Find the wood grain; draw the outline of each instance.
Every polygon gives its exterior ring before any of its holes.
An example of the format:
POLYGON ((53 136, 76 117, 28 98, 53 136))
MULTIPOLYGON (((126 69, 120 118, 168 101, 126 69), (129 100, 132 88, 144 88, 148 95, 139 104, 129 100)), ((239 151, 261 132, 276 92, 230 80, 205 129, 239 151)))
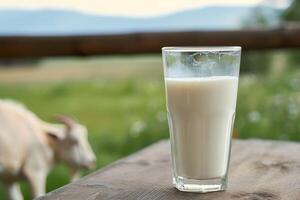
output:
POLYGON ((0 58, 5 59, 20 58, 24 58, 33 57, 31 58, 54 56, 85 56, 94 55, 117 54, 160 53, 163 46, 224 46, 237 45, 242 46, 243 50, 259 50, 281 48, 300 48, 300 24, 289 23, 276 28, 264 29, 252 29, 224 31, 200 31, 178 32, 157 32, 103 35, 84 35, 62 36, 0 36, 0 58))
POLYGON ((174 188, 171 183, 171 175, 170 150, 168 141, 162 141, 126 158, 116 162, 74 183, 65 186, 47 194, 39 200, 101 200, 136 200, 134 199, 153 200, 159 199, 166 200, 225 200, 229 199, 236 200, 300 200, 300 143, 268 141, 256 140, 234 140, 232 150, 232 155, 229 173, 229 186, 227 191, 203 194, 180 192, 174 188))

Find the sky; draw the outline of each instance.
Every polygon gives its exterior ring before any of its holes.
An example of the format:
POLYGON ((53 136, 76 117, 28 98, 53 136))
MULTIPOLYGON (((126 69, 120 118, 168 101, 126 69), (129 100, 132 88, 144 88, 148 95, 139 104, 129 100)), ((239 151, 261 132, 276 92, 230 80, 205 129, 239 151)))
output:
POLYGON ((290 0, 0 0, 0 9, 10 8, 31 9, 69 9, 92 14, 111 15, 125 16, 140 17, 148 17, 162 15, 178 11, 202 7, 214 5, 223 5, 221 6, 231 5, 246 6, 257 5, 263 3, 268 3, 266 4, 282 7, 286 6, 290 0))

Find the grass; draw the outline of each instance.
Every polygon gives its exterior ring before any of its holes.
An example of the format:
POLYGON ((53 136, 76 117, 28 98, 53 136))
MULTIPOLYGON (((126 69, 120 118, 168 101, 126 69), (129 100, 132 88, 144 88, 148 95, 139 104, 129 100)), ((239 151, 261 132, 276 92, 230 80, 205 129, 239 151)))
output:
MULTIPOLYGON (((122 157, 132 153, 160 139, 168 138, 168 130, 166 118, 164 88, 160 56, 142 56, 128 57, 110 57, 83 59, 46 60, 39 64, 39 67, 32 68, 0 69, 0 98, 8 98, 20 101, 46 121, 53 121, 52 116, 57 113, 66 113, 74 117, 89 128, 89 139, 92 146, 97 155, 97 168, 100 168, 122 157)), ((240 138, 256 137, 270 139, 279 139, 300 141, 300 69, 285 68, 280 74, 271 71, 265 75, 242 74, 240 80, 235 130, 240 138)), ((68 183, 68 173, 63 166, 58 166, 53 169, 48 178, 47 192, 68 183)), ((30 199, 27 184, 21 184, 25 195, 25 199, 30 199)), ((0 200, 3 196, 3 191, 0 191, 0 200)))

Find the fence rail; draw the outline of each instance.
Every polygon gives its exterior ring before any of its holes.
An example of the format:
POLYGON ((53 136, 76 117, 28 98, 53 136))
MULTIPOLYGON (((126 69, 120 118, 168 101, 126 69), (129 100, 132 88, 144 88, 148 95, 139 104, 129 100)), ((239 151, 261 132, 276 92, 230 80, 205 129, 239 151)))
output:
POLYGON ((280 48, 300 48, 300 24, 287 24, 277 28, 267 29, 257 29, 226 31, 201 31, 179 32, 168 32, 138 33, 111 35, 85 35, 63 36, 0 36, 0 59, 22 58, 33 57, 64 56, 86 56, 93 55, 116 54, 156 53, 160 52, 162 46, 207 46, 238 45, 243 47, 243 50, 260 50, 280 48))

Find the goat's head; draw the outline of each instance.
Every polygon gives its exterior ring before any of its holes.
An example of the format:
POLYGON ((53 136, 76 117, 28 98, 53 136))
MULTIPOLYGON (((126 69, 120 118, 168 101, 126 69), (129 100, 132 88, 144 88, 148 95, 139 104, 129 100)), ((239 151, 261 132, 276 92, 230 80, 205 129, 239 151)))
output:
POLYGON ((58 132, 54 133, 49 133, 56 141, 56 153, 59 160, 64 163, 69 167, 73 169, 85 168, 88 169, 95 167, 96 157, 88 141, 87 135, 87 131, 86 127, 78 123, 70 117, 63 115, 59 115, 55 117, 58 122, 62 123, 66 126, 58 132))

